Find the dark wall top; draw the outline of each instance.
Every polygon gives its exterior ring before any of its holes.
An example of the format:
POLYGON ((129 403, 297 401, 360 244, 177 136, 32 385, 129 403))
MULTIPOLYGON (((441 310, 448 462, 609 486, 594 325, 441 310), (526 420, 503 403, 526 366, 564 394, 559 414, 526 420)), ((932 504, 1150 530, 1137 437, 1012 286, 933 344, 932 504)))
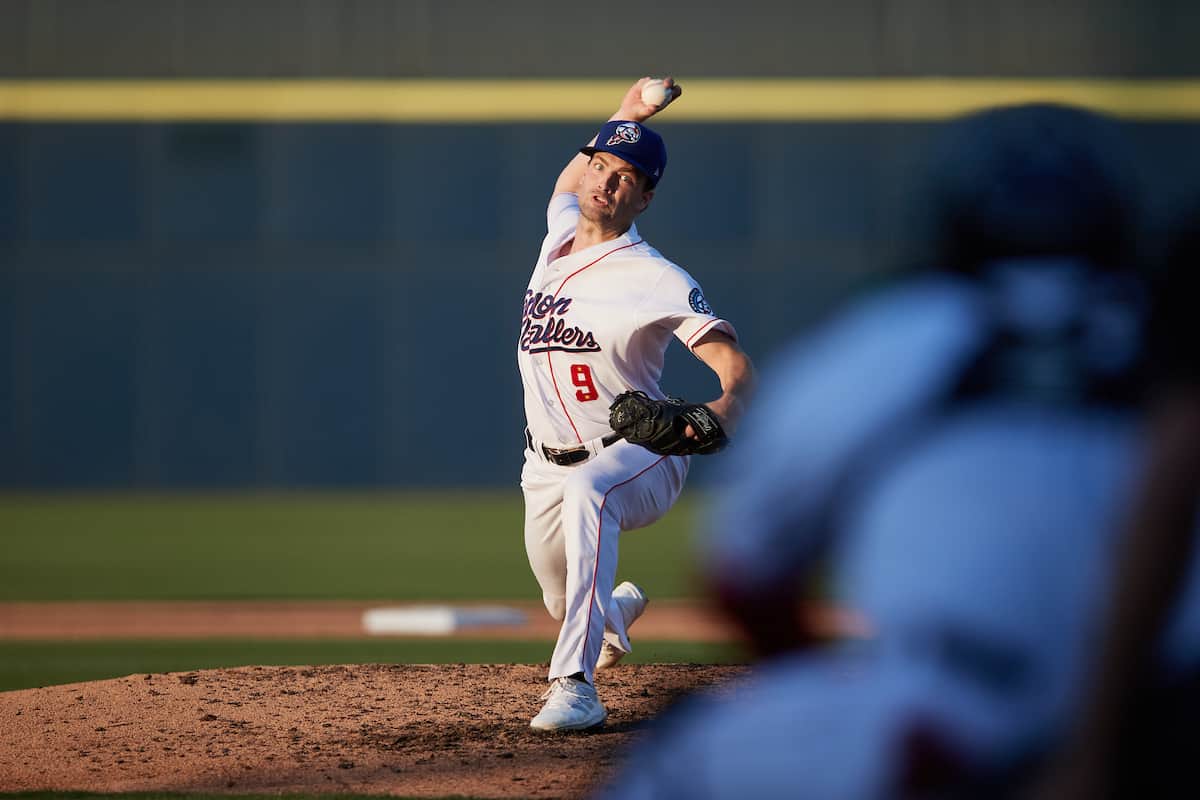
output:
POLYGON ((1007 0, 804 0, 800 2, 675 0, 624 7, 595 5, 568 7, 557 0, 400 0, 105 0, 0 0, 0 77, 179 78, 281 77, 602 77, 669 73, 684 76, 1059 76, 1166 77, 1200 75, 1195 43, 1200 39, 1200 4, 1190 0, 1007 0))

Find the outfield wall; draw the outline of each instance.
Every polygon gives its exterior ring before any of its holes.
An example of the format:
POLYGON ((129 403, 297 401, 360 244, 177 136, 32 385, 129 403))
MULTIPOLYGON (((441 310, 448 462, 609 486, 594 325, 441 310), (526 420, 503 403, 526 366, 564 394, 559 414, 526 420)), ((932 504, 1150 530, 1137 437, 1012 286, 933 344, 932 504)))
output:
MULTIPOLYGON (((9 486, 264 486, 498 484, 512 481, 520 461, 521 414, 514 350, 524 286, 544 228, 545 193, 562 160, 590 133, 586 126, 190 125, 25 125, 0 125, 0 483, 9 486)), ((920 252, 919 165, 935 124, 664 125, 673 163, 640 230, 662 251, 694 271, 719 313, 735 321, 750 353, 763 358, 852 287, 920 252)), ((1196 155, 1181 158, 1199 133, 1192 123, 1131 124, 1159 214, 1200 181, 1196 155)), ((717 388, 694 359, 676 349, 664 384, 689 396, 713 394, 717 388)))
MULTIPOLYGON (((0 404, 9 423, 0 432, 0 475, 8 485, 144 486, 473 484, 511 481, 519 462, 522 423, 515 351, 524 287, 544 229, 544 203, 557 169, 591 133, 587 126, 179 125, 33 125, 0 125, 0 184, 9 187, 0 244, 4 347, 0 347, 0 404)), ((719 312, 735 320, 748 348, 757 354, 773 347, 847 285, 891 260, 906 240, 906 174, 929 131, 927 126, 688 126, 662 126, 671 143, 672 167, 640 229, 661 250, 693 270, 719 312)), ((680 393, 712 394, 717 388, 690 356, 677 349, 666 382, 680 393)))
MULTIPOLYGON (((562 164, 596 127, 586 117, 539 123, 535 112, 515 121, 284 119, 264 104, 261 118, 190 120, 140 105, 111 118, 122 84, 85 90, 67 123, 30 108, 62 79, 607 77, 673 71, 683 78, 706 76, 971 76, 1184 79, 1197 73, 1192 51, 1200 13, 1193 3, 1068 2, 1044 4, 854 2, 782 4, 749 2, 737 16, 712 3, 662 3, 664 27, 651 41, 629 42, 629 15, 595 13, 567 21, 547 3, 369 2, 169 3, 129 0, 105 3, 2 0, 0 31, 0 488, 512 485, 519 466, 522 416, 514 352, 523 288, 543 231, 546 194, 562 164)), ((925 219, 919 180, 928 148, 950 107, 927 113, 902 104, 891 119, 791 117, 662 121, 672 157, 666 178, 640 228, 653 244, 696 274, 717 311, 735 322, 749 351, 761 361, 852 289, 922 257, 925 219)), ((1197 84, 1181 82, 1189 107, 1176 115, 1169 104, 1125 121, 1137 148, 1151 234, 1200 181, 1197 84)), ((665 386, 688 397, 716 393, 704 368, 677 348, 667 367, 665 386)), ((887 86, 866 82, 866 109, 894 99, 887 86)))

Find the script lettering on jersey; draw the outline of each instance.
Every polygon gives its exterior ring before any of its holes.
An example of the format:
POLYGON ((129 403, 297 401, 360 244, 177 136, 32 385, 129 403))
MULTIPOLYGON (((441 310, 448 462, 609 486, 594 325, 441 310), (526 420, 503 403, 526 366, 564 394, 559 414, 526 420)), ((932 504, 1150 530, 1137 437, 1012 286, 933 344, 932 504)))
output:
POLYGON ((578 353, 597 352, 601 350, 592 332, 583 330, 576 326, 569 326, 564 318, 572 302, 570 297, 557 298, 553 295, 527 290, 524 304, 520 342, 521 350, 532 354, 550 352, 574 352, 578 353))

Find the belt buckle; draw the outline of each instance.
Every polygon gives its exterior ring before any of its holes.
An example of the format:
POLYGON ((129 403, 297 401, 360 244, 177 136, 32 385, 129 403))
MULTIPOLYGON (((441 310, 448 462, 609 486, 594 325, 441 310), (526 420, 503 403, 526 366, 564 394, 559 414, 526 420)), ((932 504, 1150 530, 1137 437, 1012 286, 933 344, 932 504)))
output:
POLYGON ((590 455, 586 448, 556 449, 543 445, 542 450, 547 459, 560 466, 569 466, 574 465, 586 460, 590 455))

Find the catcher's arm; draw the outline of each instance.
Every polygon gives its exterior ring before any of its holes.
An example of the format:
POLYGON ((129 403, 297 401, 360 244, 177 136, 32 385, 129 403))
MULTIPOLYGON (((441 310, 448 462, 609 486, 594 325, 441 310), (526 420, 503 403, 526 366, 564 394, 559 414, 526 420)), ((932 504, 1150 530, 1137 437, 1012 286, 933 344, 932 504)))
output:
MULTIPOLYGON (((719 419, 727 435, 732 438, 757 384, 756 373, 752 362, 733 338, 721 331, 712 331, 702 337, 692 350, 718 377, 722 390, 722 396, 705 404, 719 419)), ((694 439, 698 437, 690 425, 685 430, 685 436, 694 439)))
POLYGON ((1159 642, 1180 594, 1184 592, 1195 543, 1194 533, 1200 497, 1200 383, 1189 387, 1170 387, 1156 401, 1149 424, 1147 462, 1143 465, 1138 495, 1120 547, 1109 600, 1108 618, 1095 657, 1090 689, 1085 693, 1070 734, 1030 798, 1081 800, 1104 796, 1103 790, 1113 785, 1118 767, 1131 767, 1120 759, 1127 732, 1135 729, 1142 687, 1150 683, 1159 642))
MULTIPOLYGON (((618 110, 608 120, 628 120, 638 122, 644 122, 682 94, 682 88, 675 84, 671 77, 664 78, 664 84, 672 90, 671 98, 661 106, 648 105, 641 100, 641 91, 643 86, 653 78, 643 77, 636 81, 626 93, 618 110)), ((554 194, 576 192, 585 173, 589 157, 581 153, 575 155, 562 171, 555 184, 554 194)), ((590 144, 595 144, 594 138, 590 144)))

